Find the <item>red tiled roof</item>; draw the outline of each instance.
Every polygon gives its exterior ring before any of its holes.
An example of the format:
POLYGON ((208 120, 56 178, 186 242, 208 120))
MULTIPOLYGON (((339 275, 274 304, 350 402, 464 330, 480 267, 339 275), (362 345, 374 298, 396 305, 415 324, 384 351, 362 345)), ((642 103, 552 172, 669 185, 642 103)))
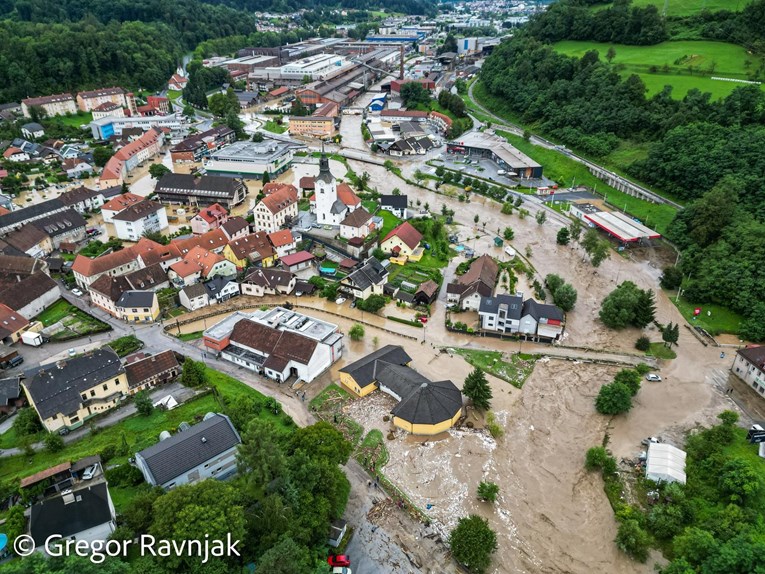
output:
POLYGON ((85 277, 90 277, 100 273, 103 273, 131 262, 137 258, 130 247, 95 258, 90 258, 78 254, 73 264, 72 268, 73 272, 79 273, 85 277))
POLYGON ((5 158, 9 158, 14 155, 18 153, 22 153, 24 152, 20 149, 16 147, 8 147, 3 154, 4 159, 5 158))
POLYGON ((304 190, 309 189, 315 189, 315 178, 312 176, 305 176, 300 178, 299 183, 299 187, 304 190))
POLYGON ((298 201, 298 197, 296 189, 290 185, 289 187, 285 187, 266 196, 261 201, 269 211, 274 214, 278 213, 289 207, 298 201))
POLYGON ((229 213, 224 207, 217 203, 209 206, 200 210, 200 211, 197 215, 209 223, 213 223, 216 219, 229 213))
POLYGON ((419 118, 427 118, 428 114, 427 112, 414 110, 412 111, 390 110, 384 110, 380 112, 380 117, 396 117, 419 118))
POLYGON ((262 190, 265 195, 269 195, 277 191, 282 191, 280 190, 287 189, 292 190, 297 195, 297 189, 293 185, 280 182, 269 182, 264 185, 262 190))
POLYGON ((341 183, 337 185, 337 191, 338 199, 343 202, 347 206, 355 206, 361 203, 360 199, 349 185, 345 183, 341 183))
POLYGON ((144 200, 144 198, 133 193, 127 192, 127 193, 119 195, 103 205, 101 209, 108 211, 121 211, 132 205, 136 204, 144 200))
POLYGON ((44 470, 30 476, 26 477, 21 480, 20 485, 23 488, 30 485, 35 484, 43 480, 56 475, 57 474, 70 470, 71 466, 71 462, 65 462, 55 466, 44 470))
POLYGON ((228 245, 231 251, 237 259, 243 259, 251 257, 252 253, 257 253, 262 258, 267 258, 273 256, 274 252, 273 248, 269 242, 266 234, 262 232, 251 234, 232 241, 228 245))
POLYGON ((310 253, 306 251, 301 251, 294 254, 287 255, 281 258, 282 263, 287 266, 290 266, 314 259, 314 256, 310 253))
POLYGON ((396 236, 411 249, 415 249, 423 237, 421 233, 410 224, 408 222, 404 222, 389 232, 383 240, 383 243, 392 237, 396 236))
POLYGON ((188 253, 195 247, 199 246, 207 250, 211 250, 222 249, 228 242, 228 238, 222 229, 218 228, 207 232, 199 236, 183 239, 174 239, 171 243, 177 246, 182 256, 188 253))
POLYGON ((288 245, 294 242, 291 232, 288 230, 282 230, 268 234, 268 238, 271 243, 275 247, 280 247, 288 245))

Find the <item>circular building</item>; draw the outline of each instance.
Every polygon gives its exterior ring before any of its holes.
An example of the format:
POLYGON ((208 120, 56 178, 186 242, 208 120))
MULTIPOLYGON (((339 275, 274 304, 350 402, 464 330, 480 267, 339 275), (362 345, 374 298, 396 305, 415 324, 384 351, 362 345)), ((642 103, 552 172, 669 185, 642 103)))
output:
POLYGON ((399 427, 413 434, 424 435, 433 435, 447 430, 456 423, 462 415, 463 402, 460 390, 449 380, 433 382, 423 382, 397 404, 392 411, 394 424, 399 427))

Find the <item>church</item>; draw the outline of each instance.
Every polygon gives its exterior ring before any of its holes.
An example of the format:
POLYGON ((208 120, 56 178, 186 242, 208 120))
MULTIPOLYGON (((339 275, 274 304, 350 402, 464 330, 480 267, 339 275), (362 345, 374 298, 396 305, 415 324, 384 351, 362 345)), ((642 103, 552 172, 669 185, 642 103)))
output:
POLYGON ((331 173, 329 167, 329 160, 323 153, 320 159, 320 168, 318 176, 314 179, 314 194, 310 198, 310 211, 316 215, 316 225, 324 225, 339 226, 347 216, 361 206, 361 201, 348 184, 342 183, 338 184, 335 178, 331 173))

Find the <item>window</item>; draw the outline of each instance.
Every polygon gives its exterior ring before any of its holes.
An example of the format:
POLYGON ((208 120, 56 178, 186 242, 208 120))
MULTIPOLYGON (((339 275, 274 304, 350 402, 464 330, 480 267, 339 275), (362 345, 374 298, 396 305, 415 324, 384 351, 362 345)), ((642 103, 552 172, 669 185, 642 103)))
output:
POLYGON ((108 388, 108 383, 103 384, 103 387, 102 387, 105 392, 108 388))
POLYGON ((119 385, 119 379, 115 379, 114 382, 115 385, 119 385))
POLYGON ((94 390, 90 390, 90 396, 93 397, 95 396, 95 392, 94 390))
POLYGON ((81 395, 83 401, 86 401, 87 399, 87 398, 86 394, 82 394, 84 395, 81 395))

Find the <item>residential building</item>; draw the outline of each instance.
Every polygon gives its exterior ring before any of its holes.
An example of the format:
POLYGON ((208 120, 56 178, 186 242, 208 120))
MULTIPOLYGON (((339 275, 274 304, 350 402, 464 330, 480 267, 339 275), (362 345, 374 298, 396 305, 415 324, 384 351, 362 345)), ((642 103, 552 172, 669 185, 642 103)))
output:
POLYGON ((411 256, 418 247, 423 235, 408 222, 403 222, 388 233, 380 243, 380 248, 385 252, 394 254, 396 256, 411 256))
POLYGON ((39 107, 45 112, 45 116, 50 117, 77 113, 77 108, 73 96, 68 93, 24 99, 21 103, 21 108, 23 116, 29 118, 31 117, 31 107, 39 107))
POLYGON ((363 207, 359 207, 347 215, 340 223, 340 236, 345 239, 364 238, 368 236, 375 228, 372 215, 363 207))
POLYGON ((29 154, 18 147, 10 146, 3 153, 3 158, 9 161, 17 163, 20 162, 25 162, 30 160, 29 154))
POLYGON ((138 241, 145 233, 160 233, 169 227, 165 208, 162 204, 148 200, 144 200, 125 209, 113 216, 112 221, 114 225, 116 234, 119 239, 130 241, 138 241))
POLYGON ((34 122, 29 123, 25 124, 21 127, 22 136, 28 139, 36 139, 44 137, 45 133, 44 128, 41 124, 34 122))
POLYGON ((59 200, 67 207, 73 208, 82 214, 92 210, 99 209, 104 205, 105 199, 102 190, 93 190, 84 186, 82 186, 66 191, 59 196, 59 200))
POLYGON ((266 295, 274 295, 278 294, 287 295, 291 294, 295 287, 297 279, 293 273, 277 269, 265 269, 257 268, 245 277, 240 286, 241 294, 259 297, 266 295))
POLYGON ((256 231, 260 232, 271 233, 277 231, 297 217, 298 213, 298 196, 296 190, 285 187, 275 192, 265 196, 252 210, 254 217, 253 226, 256 231))
POLYGON ((158 318, 160 310, 156 293, 152 291, 142 291, 134 290, 124 292, 115 304, 119 318, 131 323, 146 323, 153 322, 158 318))
POLYGON ((135 361, 128 362, 125 367, 129 390, 130 395, 168 382, 174 379, 182 372, 176 356, 172 350, 166 350, 135 361))
POLYGON ((209 303, 221 303, 240 294, 240 289, 239 284, 235 281, 233 277, 228 277, 216 276, 203 284, 208 296, 209 303))
POLYGON ((65 211, 57 212, 33 221, 31 225, 35 227, 49 236, 54 249, 58 249, 63 242, 69 242, 76 243, 82 241, 86 238, 86 229, 87 223, 82 215, 72 208, 70 208, 65 211))
POLYGON ((281 258, 281 264, 282 268, 293 273, 309 268, 313 264, 315 257, 310 252, 304 251, 300 251, 281 258))
POLYGON ((176 246, 182 257, 185 257, 190 251, 196 247, 200 247, 213 253, 221 254, 228 243, 229 239, 223 229, 219 228, 205 233, 201 235, 195 235, 185 238, 176 238, 171 241, 171 245, 176 246))
POLYGON ((257 232, 229 242, 223 251, 223 256, 240 270, 252 264, 261 267, 271 267, 275 265, 277 258, 276 252, 269 241, 266 233, 261 232, 257 232))
POLYGON ((136 258, 141 268, 147 268, 157 264, 161 265, 162 270, 166 272, 172 264, 181 260, 184 254, 177 243, 172 242, 167 245, 163 245, 142 236, 137 243, 129 248, 136 258))
POLYGON ((120 117, 112 115, 93 120, 89 125, 94 139, 110 140, 116 136, 124 138, 128 133, 132 134, 150 131, 154 129, 169 133, 169 140, 174 143, 182 141, 188 133, 186 124, 181 114, 170 114, 166 115, 151 115, 147 116, 135 115, 127 117, 120 117))
POLYGON ((17 283, 39 272, 48 273, 48 265, 45 260, 37 259, 27 256, 12 247, 7 246, 18 254, 16 255, 10 255, 6 253, 0 254, 0 289, 4 288, 9 284, 17 283))
POLYGON ((376 258, 372 257, 366 260, 362 266, 343 278, 340 282, 339 291, 348 295, 356 299, 366 299, 372 295, 382 295, 384 286, 387 281, 388 271, 376 258))
POLYGON ((108 187, 121 185, 127 175, 142 163, 154 157, 159 153, 164 140, 164 133, 158 128, 151 128, 140 137, 118 150, 107 162, 99 178, 99 182, 102 187, 108 187))
POLYGON ((382 195, 380 198, 380 209, 390 212, 400 219, 407 219, 408 195, 382 195))
POLYGON ((200 235, 209 231, 220 228, 228 219, 228 211, 218 203, 215 203, 210 206, 202 209, 191 219, 190 224, 193 234, 200 235))
POLYGON ((486 331, 504 334, 519 334, 535 340, 543 339, 552 341, 557 340, 562 336, 565 324, 565 316, 562 310, 556 306, 539 303, 532 299, 523 300, 522 295, 514 295, 501 294, 493 297, 482 297, 478 311, 481 321, 481 328, 486 331))
POLYGON ((438 296, 439 284, 432 280, 427 280, 419 285, 416 292, 415 291, 413 302, 419 305, 428 305, 434 302, 438 296))
POLYGON ((40 219, 57 212, 65 211, 68 207, 61 199, 57 198, 30 205, 22 209, 16 209, 0 216, 0 236, 3 236, 9 232, 35 220, 40 219))
POLYGON ((761 396, 765 396, 765 346, 751 345, 737 351, 731 370, 737 376, 750 386, 761 396))
POLYGON ((44 367, 22 382, 30 403, 36 410, 45 428, 52 433, 64 427, 71 429, 81 426, 91 417, 115 407, 128 392, 128 385, 125 371, 117 354, 108 346, 80 356, 62 360, 53 365, 44 367))
POLYGON ((26 399, 21 389, 20 379, 20 375, 16 376, 0 379, 0 414, 5 415, 11 414, 26 404, 26 399))
POLYGON ((29 319, 34 318, 60 298, 61 294, 58 284, 41 270, 19 281, 7 284, 0 292, 0 302, 29 319))
POLYGON ((228 174, 245 178, 262 179, 264 174, 268 173, 270 178, 274 179, 280 174, 290 168, 294 153, 294 145, 283 141, 270 138, 266 138, 262 143, 239 141, 211 153, 209 158, 204 161, 205 170, 211 174, 228 174))
POLYGON ((173 435, 160 440, 158 443, 135 454, 136 465, 141 471, 147 483, 153 486, 159 486, 168 490, 178 486, 212 478, 222 480, 236 473, 238 448, 242 441, 229 417, 221 414, 208 413, 203 421, 173 435))
MULTIPOLYGON (((0 303, 0 343, 7 345, 15 344, 21 337, 21 333, 28 328, 29 322, 26 318, 16 311, 4 304, 0 303)), ((0 400, 0 409, 5 405, 0 400)))
POLYGON ((176 72, 170 79, 168 83, 168 89, 176 91, 182 91, 186 86, 189 80, 182 75, 176 72))
POLYGON ((92 109, 92 120, 98 120, 109 117, 120 118, 126 117, 124 109, 117 104, 110 102, 105 102, 92 109))
POLYGON ((237 216, 235 217, 230 217, 220 228, 223 232, 229 241, 243 237, 250 234, 250 226, 248 221, 242 217, 237 216))
POLYGON ((237 178, 214 176, 205 176, 197 177, 192 174, 165 174, 157 183, 155 190, 160 200, 165 203, 186 205, 207 206, 217 203, 229 210, 245 200, 247 193, 247 189, 243 181, 237 178))
POLYGON ((235 132, 226 126, 219 126, 198 134, 194 134, 177 144, 170 150, 171 156, 173 162, 200 162, 204 157, 208 157, 210 153, 218 150, 227 145, 236 141, 236 136, 235 132))
POLYGON ((174 285, 180 287, 221 276, 228 277, 236 275, 236 266, 219 254, 213 253, 197 245, 185 255, 183 260, 171 265, 168 272, 168 276, 174 285))
MULTIPOLYGON (((315 137, 323 139, 332 137, 335 132, 335 119, 332 117, 315 115, 309 116, 291 116, 289 119, 289 132, 291 136, 304 136, 315 137)), ((331 105, 336 106, 336 104, 331 105)))
POLYGON ((128 192, 115 196, 115 197, 102 205, 101 210, 104 223, 112 223, 113 217, 129 207, 145 200, 144 197, 128 192))
POLYGON ((53 243, 49 235, 34 225, 27 225, 9 233, 4 239, 8 244, 31 257, 40 258, 45 257, 53 251, 53 243))
POLYGON ((115 317, 121 317, 117 308, 117 303, 126 291, 156 291, 169 286, 167 275, 159 262, 124 275, 113 276, 106 274, 102 275, 87 287, 93 303, 115 317))
POLYGON ((95 281, 104 274, 112 276, 117 276, 126 274, 139 269, 142 265, 131 248, 127 248, 102 255, 95 258, 90 258, 78 254, 72 266, 72 270, 77 284, 82 288, 87 289, 95 281))
POLYGON ((72 158, 70 159, 66 159, 61 163, 61 167, 69 179, 77 179, 90 176, 96 170, 89 162, 76 158, 72 158))
POLYGON ((290 230, 286 229, 267 234, 268 239, 276 252, 278 257, 282 257, 296 252, 297 248, 297 239, 290 230))
POLYGON ((89 112, 101 105, 106 103, 110 103, 122 108, 128 108, 128 102, 125 91, 119 87, 113 87, 87 91, 79 92, 76 97, 77 106, 81 112, 89 112))
POLYGON ((94 545, 98 543, 104 545, 117 527, 115 508, 109 492, 107 482, 101 481, 76 490, 68 489, 33 505, 30 510, 30 522, 29 533, 33 540, 35 546, 40 552, 47 553, 49 549, 48 539, 54 535, 63 541, 76 540, 78 544, 94 545))
POLYGON ((182 306, 188 310, 191 311, 208 306, 210 302, 209 296, 203 283, 196 283, 194 284, 184 286, 179 292, 179 300, 182 306))
POLYGON ((393 424, 413 434, 422 435, 433 435, 446 431, 463 416, 463 401, 461 391, 449 380, 432 382, 409 366, 412 360, 400 345, 388 345, 340 369, 340 380, 342 385, 357 396, 363 397, 378 389, 393 397, 398 402, 391 412, 393 416, 393 424))
POLYGON ((318 225, 328 225, 339 226, 349 213, 361 206, 361 201, 347 184, 338 184, 335 178, 330 171, 328 158, 323 153, 320 162, 320 168, 318 176, 314 179, 315 193, 310 199, 311 205, 311 211, 315 213, 318 225))
POLYGON ((447 285, 447 305, 454 306, 460 309, 478 311, 482 300, 493 295, 499 271, 498 263, 490 255, 482 255, 472 262, 466 273, 457 277, 447 285))

